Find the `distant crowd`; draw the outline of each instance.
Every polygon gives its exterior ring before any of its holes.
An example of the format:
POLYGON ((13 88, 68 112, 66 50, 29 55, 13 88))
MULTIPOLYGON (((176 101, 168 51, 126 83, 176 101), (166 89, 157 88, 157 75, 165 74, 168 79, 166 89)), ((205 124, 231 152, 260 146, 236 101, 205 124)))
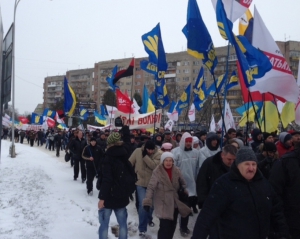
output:
MULTIPOLYGON (((221 132, 191 131, 173 132, 158 127, 153 135, 145 130, 129 130, 129 126, 123 126, 121 130, 115 131, 106 130, 102 131, 63 130, 15 131, 15 142, 23 143, 25 138, 30 146, 43 146, 59 155, 63 150, 66 159, 74 169, 73 179, 76 181, 80 176, 82 183, 86 183, 87 195, 93 195, 94 186, 98 189, 99 239, 107 239, 110 216, 114 210, 119 226, 112 231, 120 239, 128 238, 127 213, 126 207, 131 200, 135 200, 139 221, 138 229, 140 238, 147 238, 147 227, 158 227, 157 239, 172 239, 178 222, 181 236, 202 239, 238 238, 242 239, 285 238, 300 239, 300 132, 296 131, 267 133, 255 128, 251 133, 251 140, 245 134, 232 128, 228 130, 222 140, 221 132), (199 213, 195 225, 189 224, 189 217, 199 213), (160 222, 158 226, 153 221, 153 211, 160 222)), ((2 139, 12 138, 10 129, 3 129, 2 139)))

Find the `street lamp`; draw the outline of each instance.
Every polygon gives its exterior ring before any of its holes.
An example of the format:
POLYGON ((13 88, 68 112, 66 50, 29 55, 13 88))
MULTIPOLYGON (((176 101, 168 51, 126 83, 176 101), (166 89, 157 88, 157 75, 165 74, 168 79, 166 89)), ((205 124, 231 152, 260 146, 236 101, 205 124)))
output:
POLYGON ((12 129, 11 127, 12 135, 12 143, 10 149, 10 154, 12 158, 14 158, 16 157, 14 140, 15 140, 15 131, 14 127, 15 119, 15 37, 16 19, 16 10, 18 5, 21 0, 15 0, 14 11, 13 30, 13 40, 12 59, 12 78, 11 82, 12 90, 12 129))

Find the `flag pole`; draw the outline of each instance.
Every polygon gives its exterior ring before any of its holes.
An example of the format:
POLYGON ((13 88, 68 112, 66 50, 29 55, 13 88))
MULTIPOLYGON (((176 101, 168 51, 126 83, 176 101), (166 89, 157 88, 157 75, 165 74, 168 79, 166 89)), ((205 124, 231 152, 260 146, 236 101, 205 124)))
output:
POLYGON ((155 100, 154 109, 155 107, 154 117, 153 132, 153 136, 155 133, 155 129, 156 117, 157 103, 157 96, 156 87, 156 83, 157 79, 155 79, 154 82, 154 88, 155 100))
POLYGON ((281 113, 280 115, 278 107, 275 96, 273 95, 274 100, 276 107, 277 111, 281 124, 282 129, 284 130, 285 129, 283 125, 283 123, 281 117, 281 113))
MULTIPOLYGON (((134 64, 133 71, 133 72, 131 84, 131 99, 130 100, 132 101, 130 102, 133 103, 133 82, 135 78, 135 58, 133 58, 133 64, 134 62, 133 66, 134 64)), ((129 118, 129 122, 131 122, 130 117, 131 117, 131 113, 132 109, 133 108, 130 109, 129 118)), ((131 105, 131 108, 132 107, 132 104, 131 105)))
POLYGON ((249 89, 248 88, 248 93, 250 97, 251 102, 254 110, 255 116, 255 118, 258 124, 260 130, 261 130, 261 126, 259 122, 259 120, 256 109, 255 110, 253 99, 251 94, 250 93, 249 89))
MULTIPOLYGON (((111 128, 111 122, 113 109, 113 107, 112 105, 111 112, 110 123, 109 128, 109 132, 111 128)), ((107 110, 107 109, 106 108, 106 110, 107 110)))
MULTIPOLYGON (((190 94, 190 98, 189 98, 187 110, 185 118, 185 128, 186 130, 188 119, 189 110, 190 106, 191 98, 192 94, 190 94)), ((193 87, 191 85, 190 83, 190 87, 193 87)), ((191 88, 190 91, 191 93, 191 88)))
POLYGON ((262 94, 263 98, 263 112, 264 126, 264 130, 266 133, 266 120, 265 105, 265 93, 262 94))

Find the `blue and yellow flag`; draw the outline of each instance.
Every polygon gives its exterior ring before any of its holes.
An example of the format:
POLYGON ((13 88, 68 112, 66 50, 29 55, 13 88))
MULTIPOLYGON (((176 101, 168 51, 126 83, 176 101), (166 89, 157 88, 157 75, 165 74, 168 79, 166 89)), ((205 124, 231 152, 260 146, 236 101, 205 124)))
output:
POLYGON ((36 124, 40 125, 43 124, 43 116, 41 116, 33 112, 31 118, 31 124, 36 124))
POLYGON ((107 76, 106 81, 108 82, 109 86, 110 89, 114 91, 115 91, 116 88, 120 88, 118 86, 113 83, 113 81, 117 72, 118 68, 118 65, 116 65, 113 69, 111 73, 107 76))
POLYGON ((225 88, 225 91, 227 91, 231 88, 238 85, 238 78, 236 72, 237 71, 233 71, 231 75, 230 79, 225 88))
POLYGON ((140 64, 141 68, 147 72, 151 74, 154 74, 156 80, 160 80, 164 78, 165 72, 167 70, 168 66, 166 59, 166 57, 162 40, 160 28, 160 24, 158 22, 157 26, 147 33, 142 36, 142 40, 144 45, 145 51, 148 53, 149 57, 149 61, 145 60, 142 60, 140 64))
POLYGON ((142 99, 143 104, 141 108, 141 113, 145 113, 154 112, 155 110, 155 108, 153 104, 152 103, 151 99, 149 98, 148 91, 146 85, 144 85, 143 94, 143 101, 142 99))
POLYGON ((105 105, 102 104, 100 107, 101 115, 105 116, 109 116, 108 112, 105 105))
POLYGON ((207 95, 207 91, 204 80, 204 70, 202 66, 200 70, 194 86, 193 92, 194 94, 194 98, 198 98, 202 101, 204 101, 206 99, 207 95))
POLYGON ((216 93, 220 93, 222 88, 225 83, 227 79, 227 74, 228 73, 224 74, 218 77, 216 81, 216 86, 213 82, 207 91, 208 95, 214 97, 216 93))
POLYGON ((155 90, 156 92, 157 101, 159 105, 161 108, 165 108, 170 102, 169 103, 169 98, 167 94, 166 80, 164 79, 160 80, 155 82, 156 88, 155 90))
POLYGON ((88 113, 87 109, 82 106, 80 106, 79 109, 79 113, 81 118, 83 118, 83 120, 87 120, 88 116, 88 113))
POLYGON ((54 119, 56 115, 56 111, 52 110, 50 110, 47 108, 45 108, 43 112, 43 116, 49 117, 53 119, 54 119))
POLYGON ((65 76, 64 81, 64 108, 65 114, 69 117, 71 117, 74 113, 76 105, 76 97, 74 92, 70 85, 69 85, 67 80, 65 76))
POLYGON ((254 20, 250 10, 248 8, 247 10, 241 18, 240 17, 239 24, 239 35, 244 36, 246 37, 250 44, 251 43, 252 45, 253 28, 253 24, 254 20))
POLYGON ((95 117, 95 121, 100 124, 105 126, 106 124, 106 118, 98 113, 98 112, 95 111, 94 113, 95 117))
POLYGON ((190 83, 182 94, 179 101, 178 102, 177 106, 176 107, 177 112, 178 110, 178 115, 180 115, 182 110, 188 108, 190 99, 191 91, 191 85, 190 83))
POLYGON ((203 64, 206 65, 212 75, 218 62, 215 52, 214 46, 210 35, 208 31, 200 13, 198 5, 196 0, 189 0, 188 4, 187 17, 187 23, 182 31, 187 39, 187 52, 191 55, 198 59, 202 59, 203 64))

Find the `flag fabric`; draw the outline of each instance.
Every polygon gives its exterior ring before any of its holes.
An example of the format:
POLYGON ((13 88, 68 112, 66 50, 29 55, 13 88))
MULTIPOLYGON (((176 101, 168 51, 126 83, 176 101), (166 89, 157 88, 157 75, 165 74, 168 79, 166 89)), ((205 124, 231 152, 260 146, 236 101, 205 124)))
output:
POLYGON ((176 109, 176 107, 177 103, 173 101, 172 102, 168 112, 167 111, 167 115, 169 119, 174 121, 178 121, 178 113, 176 109))
POLYGON ((58 115, 58 111, 56 111, 56 115, 54 119, 55 119, 57 123, 61 124, 65 124, 64 120, 60 118, 59 113, 58 115))
POLYGON ((216 132, 216 125, 215 120, 213 115, 212 115, 209 129, 209 132, 216 132))
MULTIPOLYGON (((252 0, 222 0, 224 5, 224 8, 229 20, 232 22, 234 22, 242 16, 247 10, 251 4, 252 2, 252 0)), ((214 7, 216 11, 217 5, 217 1, 219 0, 212 0, 213 7, 214 7)))
POLYGON ((27 117, 19 116, 18 118, 21 123, 24 124, 28 124, 29 123, 29 119, 28 121, 27 117))
POLYGON ((57 127, 57 128, 62 129, 66 129, 67 128, 66 124, 62 123, 60 123, 57 127))
POLYGON ((98 113, 98 112, 95 111, 94 113, 95 117, 95 121, 100 124, 105 125, 106 125, 106 118, 98 113))
POLYGON ((252 106, 250 106, 248 110, 244 111, 241 118, 239 122, 239 126, 242 127, 246 126, 246 123, 249 122, 255 122, 256 120, 255 115, 255 111, 257 112, 259 111, 259 107, 256 105, 252 106))
POLYGON ((300 67, 300 60, 299 58, 298 72, 297 81, 297 85, 300 86, 300 69, 299 71, 300 67))
POLYGON ((125 113, 133 113, 132 106, 131 107, 132 103, 131 100, 126 96, 118 89, 116 89, 117 103, 117 109, 122 112, 125 113))
POLYGON ((295 123, 298 125, 300 125, 300 99, 296 105, 295 110, 295 123))
POLYGON ((204 71, 202 66, 201 68, 195 83, 193 91, 194 95, 194 99, 193 103, 194 103, 196 109, 199 111, 201 110, 206 100, 208 94, 207 92, 206 85, 204 79, 204 71))
POLYGON ((69 85, 67 80, 65 76, 64 81, 64 110, 66 115, 70 117, 74 114, 75 109, 76 105, 76 97, 74 92, 70 85, 69 85))
POLYGON ((115 118, 115 114, 118 110, 116 107, 112 106, 106 105, 107 113, 108 111, 108 116, 113 119, 115 118))
POLYGON ((251 42, 252 44, 253 28, 253 20, 254 20, 250 10, 248 8, 247 10, 241 18, 240 17, 239 24, 239 35, 244 36, 246 37, 250 44, 251 42))
POLYGON ((43 117, 33 112, 31 118, 31 124, 37 124, 41 125, 43 122, 43 117))
POLYGON ((107 109, 105 106, 105 105, 102 104, 100 107, 101 115, 105 116, 109 116, 107 109))
POLYGON ((161 35, 160 24, 158 23, 155 28, 154 28, 149 32, 143 35, 142 34, 142 39, 144 46, 145 51, 148 53, 149 57, 149 61, 145 60, 142 60, 140 64, 141 68, 142 69, 151 74, 155 75, 155 79, 158 80, 163 79, 168 66, 166 59, 166 56, 163 44, 161 35))
POLYGON ((187 108, 189 105, 191 90, 191 85, 190 83, 182 94, 180 98, 180 99, 177 104, 176 109, 177 110, 179 115, 181 114, 182 110, 187 108))
POLYGON ((190 107, 190 109, 188 113, 188 117, 190 121, 190 122, 194 122, 195 120, 195 105, 192 103, 190 107))
POLYGON ((55 120, 49 117, 46 117, 46 121, 49 128, 54 128, 55 126, 55 120))
POLYGON ((275 131, 278 129, 279 119, 279 118, 276 106, 273 102, 269 101, 265 101, 267 102, 264 102, 264 106, 262 106, 266 109, 260 111, 260 116, 259 120, 260 120, 261 131, 270 133, 275 131), (265 115, 264 113, 265 111, 265 115))
POLYGON ((116 65, 111 72, 106 78, 106 80, 108 83, 109 84, 109 88, 114 91, 115 91, 116 88, 120 88, 118 86, 113 83, 113 79, 114 79, 118 69, 118 65, 116 65))
POLYGON ((83 120, 87 120, 88 116, 88 112, 87 109, 82 106, 79 107, 79 112, 80 116, 83 120))
POLYGON ((236 129, 235 121, 234 120, 230 107, 230 106, 226 99, 225 102, 225 108, 224 121, 227 129, 232 128, 236 129))
POLYGON ((49 108, 45 108, 42 115, 43 116, 49 117, 53 119, 56 117, 56 111, 48 109, 49 108))
POLYGON ((5 113, 4 117, 9 120, 11 119, 11 117, 5 113))
POLYGON ((237 71, 233 71, 231 75, 230 79, 226 86, 225 91, 228 91, 229 89, 238 85, 238 78, 236 72, 237 71))
POLYGON ((216 93, 220 93, 222 88, 225 83, 227 79, 227 73, 224 74, 218 77, 216 81, 216 86, 215 83, 212 83, 210 87, 209 87, 207 91, 208 95, 213 96, 215 96, 216 93))
POLYGON ((215 68, 218 62, 215 52, 215 49, 210 35, 203 20, 196 0, 188 0, 187 19, 187 23, 184 27, 182 31, 185 36, 186 36, 187 40, 187 52, 196 58, 201 59, 203 63, 209 70, 213 74, 215 68))
POLYGON ((135 60, 133 57, 130 63, 130 64, 127 69, 121 70, 119 71, 115 74, 113 79, 112 80, 112 84, 115 85, 118 81, 120 79, 125 77, 132 76, 133 74, 135 62, 135 60))
POLYGON ((56 111, 59 117, 60 119, 61 117, 61 119, 65 117, 65 114, 63 110, 58 110, 56 111))
POLYGON ((147 113, 155 111, 154 105, 152 103, 151 99, 149 98, 148 91, 146 85, 144 85, 143 94, 143 101, 142 99, 143 104, 141 108, 141 113, 147 113))
POLYGON ((253 46, 258 48, 264 52, 268 56, 273 68, 267 73, 262 77, 256 80, 256 84, 254 86, 250 87, 250 91, 258 91, 262 93, 268 92, 280 97, 281 97, 287 101, 297 103, 299 94, 299 88, 291 71, 289 66, 281 52, 278 46, 275 42, 272 36, 265 25, 259 13, 255 7, 254 21, 253 34, 253 38, 252 42, 253 46))
POLYGON ((172 133, 172 129, 174 125, 174 121, 170 119, 169 119, 164 127, 165 130, 167 130, 167 129, 171 131, 172 133))
POLYGON ((136 98, 133 98, 133 102, 131 106, 134 114, 141 114, 139 113, 140 107, 135 99, 136 98))
POLYGON ((280 118, 283 126, 283 128, 287 128, 288 124, 294 121, 295 119, 295 103, 291 102, 286 102, 283 107, 280 118))
POLYGON ((160 79, 162 80, 155 81, 155 87, 157 103, 157 108, 165 108, 170 102, 169 103, 169 98, 167 94, 167 90, 166 83, 165 79, 160 79))

